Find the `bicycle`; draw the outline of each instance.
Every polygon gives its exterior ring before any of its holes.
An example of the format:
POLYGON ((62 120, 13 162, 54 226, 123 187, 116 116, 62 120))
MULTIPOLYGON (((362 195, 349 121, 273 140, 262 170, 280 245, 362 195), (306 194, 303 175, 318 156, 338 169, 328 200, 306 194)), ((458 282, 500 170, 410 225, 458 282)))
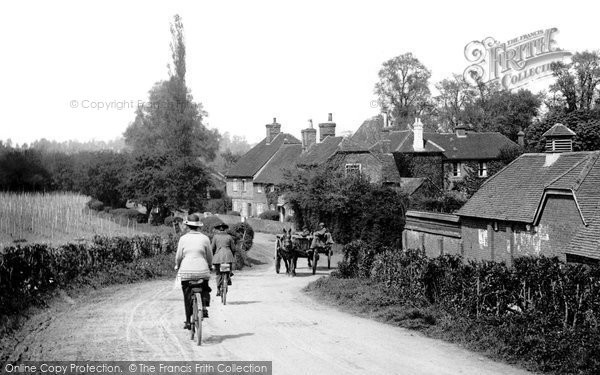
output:
POLYGON ((228 289, 228 285, 230 276, 231 267, 229 263, 224 263, 219 266, 219 270, 223 275, 221 285, 219 286, 220 290, 221 297, 221 301, 223 305, 226 305, 226 298, 228 289))
POLYGON ((203 280, 196 280, 190 282, 190 286, 192 295, 192 309, 191 334, 191 340, 194 340, 194 336, 196 336, 197 345, 200 346, 202 338, 202 332, 203 310, 204 308, 201 296, 203 280))

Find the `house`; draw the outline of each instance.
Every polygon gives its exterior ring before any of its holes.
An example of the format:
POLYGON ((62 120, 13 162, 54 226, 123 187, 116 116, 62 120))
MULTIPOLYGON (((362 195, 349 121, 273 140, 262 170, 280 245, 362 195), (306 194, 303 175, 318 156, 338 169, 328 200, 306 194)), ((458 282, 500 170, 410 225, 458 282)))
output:
POLYGON ((421 120, 417 118, 410 129, 401 130, 396 127, 391 127, 384 123, 382 127, 378 127, 371 122, 366 123, 357 130, 354 139, 370 139, 375 141, 373 147, 382 147, 389 150, 394 157, 400 176, 412 178, 427 178, 437 186, 450 189, 454 182, 460 181, 469 173, 476 173, 480 177, 487 177, 489 162, 500 160, 503 150, 519 146, 498 132, 472 132, 461 126, 457 127, 453 133, 436 133, 424 132, 421 120), (367 133, 375 131, 381 132, 380 136, 368 136, 367 133), (470 170, 469 165, 474 165, 476 170, 470 170), (361 128, 368 125, 367 130, 361 128))
POLYGON ((244 217, 250 217, 257 216, 269 209, 276 209, 275 204, 267 199, 268 192, 274 189, 274 185, 281 179, 280 170, 292 164, 302 151, 302 145, 300 141, 290 134, 281 132, 281 124, 274 118, 272 123, 266 125, 266 137, 238 160, 226 173, 226 188, 227 194, 232 200, 233 210, 239 212, 244 217))
POLYGON ((511 262, 515 257, 529 255, 557 256, 564 261, 575 262, 592 262, 600 259, 600 151, 584 152, 572 152, 572 139, 575 134, 563 125, 557 124, 543 135, 546 139, 546 153, 524 154, 486 181, 472 197, 456 214, 460 217, 463 252, 469 258, 511 262))

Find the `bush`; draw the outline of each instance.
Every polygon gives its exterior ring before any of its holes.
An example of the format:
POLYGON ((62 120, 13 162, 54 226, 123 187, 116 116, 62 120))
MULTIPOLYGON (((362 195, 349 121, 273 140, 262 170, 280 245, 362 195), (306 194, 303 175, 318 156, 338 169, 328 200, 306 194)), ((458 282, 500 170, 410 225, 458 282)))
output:
POLYGON ((169 226, 170 228, 175 222, 175 224, 179 224, 183 222, 183 219, 180 217, 170 216, 166 218, 165 217, 164 224, 165 226, 169 226))
POLYGON ((279 221, 279 215, 278 211, 274 210, 267 210, 259 215, 259 218, 265 220, 279 221))
POLYGON ((142 215, 136 209, 122 208, 118 208, 110 211, 110 213, 114 216, 119 216, 134 220, 140 215, 142 215))
POLYGON ((241 222, 242 223, 237 223, 229 227, 228 232, 234 239, 235 243, 238 248, 242 248, 246 252, 250 250, 253 244, 254 232, 253 228, 247 223, 241 222))
POLYGON ((98 211, 102 211, 104 208, 104 203, 96 199, 90 199, 86 204, 87 207, 92 210, 98 211))
POLYGON ((239 212, 235 211, 229 211, 228 210, 227 215, 237 216, 241 216, 241 214, 239 212))
POLYGON ((224 214, 229 210, 231 209, 231 199, 227 197, 222 197, 224 198, 216 199, 212 199, 208 200, 204 206, 206 211, 208 211, 214 213, 224 214))

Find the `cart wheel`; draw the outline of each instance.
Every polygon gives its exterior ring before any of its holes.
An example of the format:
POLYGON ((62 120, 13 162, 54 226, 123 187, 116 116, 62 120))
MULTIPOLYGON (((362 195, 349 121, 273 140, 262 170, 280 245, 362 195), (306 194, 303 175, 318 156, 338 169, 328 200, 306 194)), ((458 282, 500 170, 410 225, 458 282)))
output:
POLYGON ((315 248, 313 251, 312 269, 312 272, 313 276, 316 272, 318 259, 318 252, 315 248))

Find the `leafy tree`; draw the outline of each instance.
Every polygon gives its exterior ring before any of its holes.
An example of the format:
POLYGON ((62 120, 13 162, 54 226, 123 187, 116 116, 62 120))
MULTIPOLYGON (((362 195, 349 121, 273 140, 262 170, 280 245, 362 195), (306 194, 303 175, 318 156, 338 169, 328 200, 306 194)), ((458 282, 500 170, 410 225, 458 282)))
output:
POLYGON ((378 74, 379 80, 375 86, 375 92, 378 96, 379 104, 382 112, 389 114, 396 125, 403 123, 409 122, 412 117, 419 114, 429 106, 430 91, 428 85, 428 81, 431 75, 430 71, 415 57, 410 52, 405 54, 395 57, 383 63, 383 65, 378 74))
POLYGON ((434 99, 437 109, 437 118, 443 131, 452 131, 457 125, 461 125, 468 121, 466 113, 467 108, 475 102, 477 91, 460 75, 454 74, 452 78, 443 80, 435 85, 439 93, 434 99))
POLYGON ((566 112, 556 111, 550 112, 539 121, 535 122, 528 130, 526 134, 527 145, 530 151, 541 152, 545 151, 545 140, 542 136, 544 133, 557 123, 565 125, 576 133, 573 142, 573 147, 574 151, 589 151, 600 150, 600 107, 590 110, 581 109, 570 112, 566 112))
POLYGON ((211 130, 205 127, 202 122, 206 114, 200 103, 195 103, 185 83, 185 42, 181 20, 177 14, 171 26, 172 41, 171 48, 174 66, 171 70, 169 80, 159 82, 150 90, 148 103, 137 108, 136 117, 124 134, 126 143, 131 146, 136 153, 145 152, 150 149, 159 152, 185 157, 202 157, 208 161, 213 160, 218 149, 219 135, 217 129, 211 130))
POLYGON ((286 200, 291 204, 295 214, 296 227, 306 226, 315 230, 317 223, 324 222, 329 228, 336 242, 347 243, 356 239, 361 239, 377 245, 394 245, 399 242, 404 223, 405 212, 407 205, 406 197, 389 188, 379 185, 372 184, 362 176, 345 176, 340 170, 326 166, 318 168, 288 171, 284 183, 279 187, 286 200))
POLYGON ((10 149, 0 155, 0 190, 15 191, 37 191, 49 189, 51 186, 51 178, 50 174, 41 161, 43 157, 39 151, 28 149, 21 150, 15 149, 10 149))
POLYGON ((137 154, 133 161, 127 178, 123 185, 123 192, 125 196, 131 196, 146 207, 151 207, 158 210, 158 223, 167 216, 171 210, 179 208, 186 208, 191 211, 201 210, 207 198, 207 190, 210 185, 209 175, 203 163, 196 158, 183 158, 157 153, 137 154))
POLYGON ((551 92, 561 94, 555 104, 562 108, 567 112, 572 112, 578 110, 591 110, 595 105, 597 107, 600 94, 599 88, 600 84, 600 51, 585 52, 577 52, 572 58, 571 63, 556 62, 551 64, 553 74, 556 78, 556 82, 551 87, 551 92))
POLYGON ((150 92, 148 104, 137 109, 135 119, 125 132, 125 140, 133 149, 134 159, 128 179, 124 185, 125 196, 159 212, 158 221, 168 215, 168 211, 175 208, 186 208, 193 210, 202 207, 211 183, 204 163, 211 161, 215 158, 219 143, 219 135, 216 129, 211 130, 203 125, 203 120, 206 115, 200 103, 195 103, 185 83, 186 66, 185 62, 186 50, 182 19, 176 15, 170 27, 172 39, 170 45, 173 63, 170 67, 170 79, 156 83, 150 92))

